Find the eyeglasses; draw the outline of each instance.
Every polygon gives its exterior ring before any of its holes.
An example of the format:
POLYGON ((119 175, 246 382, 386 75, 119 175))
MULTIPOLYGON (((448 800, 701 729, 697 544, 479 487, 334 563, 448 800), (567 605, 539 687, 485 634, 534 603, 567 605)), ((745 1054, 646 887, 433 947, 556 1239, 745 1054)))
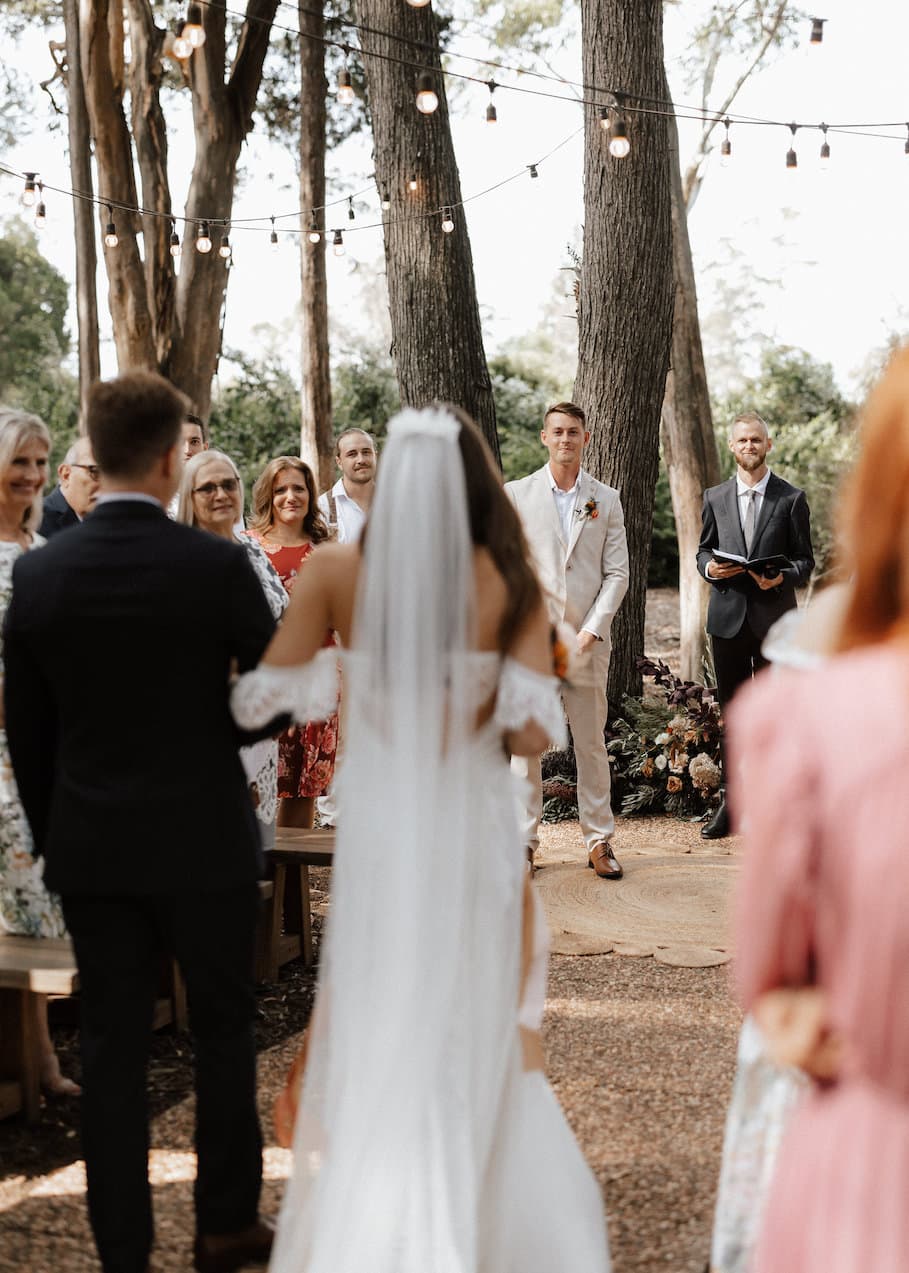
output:
POLYGON ((218 482, 209 481, 192 490, 192 494, 200 494, 207 498, 212 498, 220 488, 227 495, 236 493, 239 488, 239 484, 238 479, 231 477, 218 482))
POLYGON ((86 464, 74 463, 69 467, 74 467, 84 469, 89 475, 92 481, 98 481, 100 478, 100 470, 98 466, 93 464, 86 464))

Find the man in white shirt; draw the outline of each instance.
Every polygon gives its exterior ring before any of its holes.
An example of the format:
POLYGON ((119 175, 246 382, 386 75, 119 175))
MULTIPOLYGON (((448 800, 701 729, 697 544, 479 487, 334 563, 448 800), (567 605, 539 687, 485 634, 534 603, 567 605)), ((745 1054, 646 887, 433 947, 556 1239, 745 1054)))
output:
MULTIPOLYGON (((739 687, 767 663, 760 650, 769 629, 787 611, 797 606, 796 588, 807 583, 814 565, 810 534, 810 515, 805 493, 771 472, 766 461, 773 445, 766 422, 755 412, 745 412, 734 419, 728 442, 736 462, 735 476, 704 492, 701 539, 697 558, 698 570, 712 585, 707 618, 719 701, 723 710, 739 687), (716 558, 717 551, 734 554, 745 561, 776 557, 789 563, 781 569, 772 568, 762 573, 735 562, 716 558)), ((729 832, 729 824, 724 798, 714 816, 701 830, 704 839, 724 838, 729 832)))
POLYGON ((350 428, 341 434, 336 442, 335 457, 341 476, 331 489, 320 496, 317 505, 331 528, 335 531, 338 542, 354 542, 359 539, 371 504, 375 488, 377 460, 375 442, 368 433, 358 428, 350 428))
MULTIPOLYGON (((578 666, 561 692, 575 748, 579 813, 589 864, 604 879, 619 879, 623 873, 610 845, 614 830, 609 763, 604 736, 607 713, 606 686, 609 664, 611 623, 627 590, 629 571, 624 519, 618 492, 596 480, 580 466, 589 437, 582 408, 572 403, 558 403, 547 412, 540 438, 549 453, 549 462, 528 477, 507 484, 505 488, 520 516, 544 593, 551 622, 567 621, 577 632, 578 666)), ((531 858, 537 844, 542 805, 541 761, 514 757, 512 767, 530 783, 531 793, 525 816, 525 840, 531 858)))

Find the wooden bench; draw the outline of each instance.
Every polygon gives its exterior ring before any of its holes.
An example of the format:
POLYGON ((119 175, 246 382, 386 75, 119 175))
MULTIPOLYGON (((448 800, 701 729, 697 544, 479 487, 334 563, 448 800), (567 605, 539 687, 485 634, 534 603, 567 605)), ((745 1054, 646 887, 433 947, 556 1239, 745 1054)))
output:
POLYGON ((312 924, 309 866, 331 866, 334 858, 335 834, 334 829, 302 830, 277 827, 274 848, 265 853, 269 874, 274 886, 271 914, 271 928, 266 937, 263 972, 268 980, 276 981, 279 967, 290 960, 302 956, 306 967, 313 963, 312 924))
POLYGON ((40 1080, 35 997, 41 995, 71 995, 78 987, 78 972, 69 939, 34 939, 27 937, 3 935, 0 939, 0 1119, 23 1110, 27 1119, 34 1122, 38 1117, 40 1108, 40 1080))

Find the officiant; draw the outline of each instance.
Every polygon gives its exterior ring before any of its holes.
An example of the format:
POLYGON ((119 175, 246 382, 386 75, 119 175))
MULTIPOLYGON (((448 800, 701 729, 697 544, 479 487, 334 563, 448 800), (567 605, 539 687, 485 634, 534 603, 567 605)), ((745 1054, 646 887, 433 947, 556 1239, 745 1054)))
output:
MULTIPOLYGON (((810 514, 805 492, 771 472, 766 459, 773 446, 766 422, 755 412, 744 412, 734 419, 728 441, 735 460, 736 472, 730 479, 704 492, 701 536, 697 558, 698 572, 712 584, 707 619, 719 700, 723 711, 739 687, 767 664, 760 647, 771 626, 787 611, 797 606, 796 588, 806 585, 814 565, 810 534, 810 514), (739 561, 719 559, 717 552, 737 557, 739 561), (780 559, 765 565, 769 558, 780 559)), ((704 839, 724 838, 730 831, 724 796, 715 815, 700 831, 704 839)))

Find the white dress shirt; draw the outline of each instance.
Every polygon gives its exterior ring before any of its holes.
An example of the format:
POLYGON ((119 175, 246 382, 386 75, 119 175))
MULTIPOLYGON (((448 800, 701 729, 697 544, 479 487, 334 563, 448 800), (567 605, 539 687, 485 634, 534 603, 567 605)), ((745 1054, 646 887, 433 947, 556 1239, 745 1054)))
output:
POLYGON ((750 493, 754 491, 754 520, 756 526, 760 515, 764 496, 771 473, 769 468, 763 477, 755 486, 749 486, 742 481, 741 477, 737 472, 736 477, 739 517, 741 526, 744 532, 745 521, 750 493))
POLYGON ((572 488, 566 491, 560 488, 553 477, 551 467, 549 472, 552 491, 560 521, 564 543, 568 546, 571 536, 572 519, 574 515, 580 480, 580 471, 572 488))
MULTIPOLYGON (((337 542, 347 543, 359 541, 366 520, 366 514, 356 502, 347 493, 344 487, 343 478, 339 478, 332 488, 331 493, 334 497, 337 520, 337 542)), ((326 521, 331 524, 328 493, 323 493, 318 500, 318 506, 326 521)))

